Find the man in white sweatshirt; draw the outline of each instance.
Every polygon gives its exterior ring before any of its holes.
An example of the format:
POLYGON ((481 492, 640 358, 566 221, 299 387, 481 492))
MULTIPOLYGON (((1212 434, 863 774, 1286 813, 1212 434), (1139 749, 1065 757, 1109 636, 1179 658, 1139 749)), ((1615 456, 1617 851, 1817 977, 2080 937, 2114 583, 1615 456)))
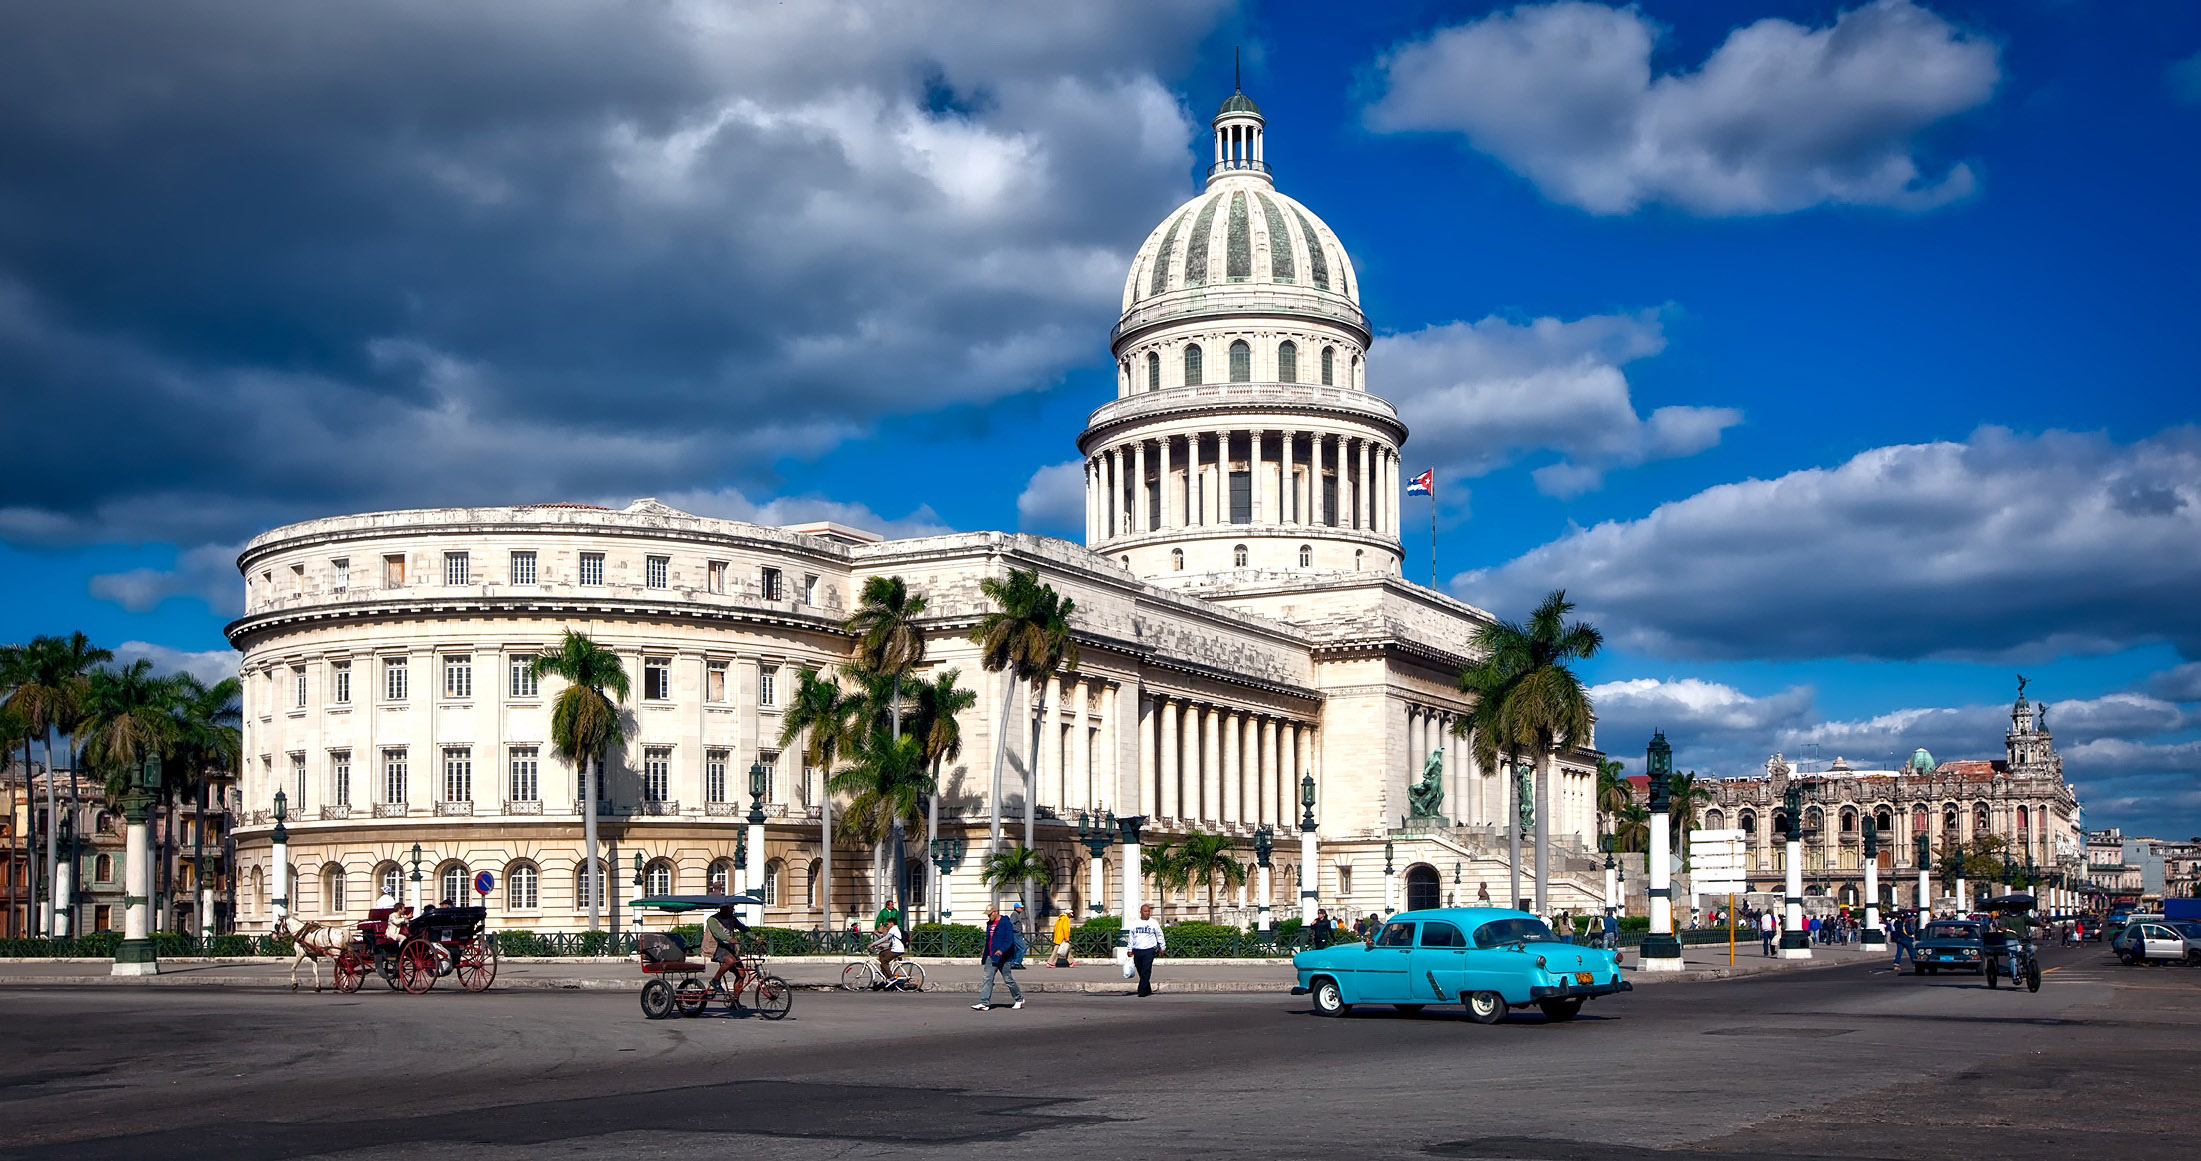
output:
POLYGON ((1144 997, 1152 994, 1151 972, 1154 959, 1166 949, 1166 940, 1161 925, 1152 918, 1153 905, 1142 903, 1139 916, 1126 930, 1126 943, 1137 970, 1139 984, 1137 995, 1144 997))

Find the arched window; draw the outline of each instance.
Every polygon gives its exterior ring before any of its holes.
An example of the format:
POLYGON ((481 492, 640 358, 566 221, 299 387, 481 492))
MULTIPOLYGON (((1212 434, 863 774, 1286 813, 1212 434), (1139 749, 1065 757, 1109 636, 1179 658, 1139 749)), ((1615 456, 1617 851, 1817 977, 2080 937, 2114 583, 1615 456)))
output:
POLYGON ((1856 831, 1858 814, 1851 808, 1845 807, 1840 811, 1840 823, 1843 834, 1851 834, 1856 831))
POLYGON ((1228 350, 1229 366, 1229 381, 1235 383, 1251 382, 1250 345, 1243 340, 1232 341, 1228 350))
POLYGON ((1173 549, 1171 555, 1173 570, 1182 571, 1185 566, 1185 556, 1182 549, 1173 549))
POLYGON ((1355 389, 1364 389, 1364 381, 1362 373, 1362 360, 1359 355, 1355 355, 1352 364, 1352 379, 1350 385, 1355 389))
POLYGON ((785 873, 785 864, 781 859, 769 860, 764 869, 764 881, 755 891, 766 906, 780 906, 780 885, 785 873))
POLYGON ((1285 383, 1295 383, 1297 374, 1296 359, 1297 353, 1296 344, 1289 339, 1280 344, 1278 351, 1278 381, 1285 383))
POLYGON ((114 816, 106 811, 99 811, 95 818, 95 831, 102 834, 115 834, 114 816))
POLYGON ((387 896, 394 901, 403 902, 404 896, 402 891, 403 877, 400 867, 394 862, 381 864, 375 872, 374 881, 380 895, 387 896))
POLYGON ((1772 816, 1772 825, 1774 834, 1784 842, 1788 829, 1788 818, 1784 811, 1776 811, 1772 816))
POLYGON ((1241 544, 1233 547, 1233 561, 1234 567, 1242 568, 1247 566, 1249 557, 1248 550, 1245 545, 1241 544))
POLYGON ((599 911, 607 905, 607 899, 605 866, 602 858, 595 861, 596 874, 589 875, 587 863, 577 863, 574 874, 576 911, 587 912, 589 905, 589 897, 593 893, 599 911))
POLYGON ((263 869, 256 866, 251 870, 250 881, 250 896, 254 910, 258 911, 265 907, 265 878, 263 869))
POLYGON ((439 887, 438 903, 444 905, 465 905, 470 887, 470 876, 467 866, 462 862, 452 862, 441 868, 438 873, 437 880, 439 887))
POLYGON ((1875 825, 1881 839, 1885 842, 1892 842, 1894 832, 1892 811, 1882 807, 1875 815, 1875 825))
POLYGON ((1717 809, 1707 810, 1704 816, 1704 828, 1713 830, 1724 829, 1725 816, 1723 812, 1717 809))
POLYGON ((730 894, 733 878, 734 862, 730 859, 719 859, 710 864, 707 872, 706 893, 719 895, 730 894))
POLYGON ((522 861, 509 865, 506 875, 506 909, 513 911, 534 911, 539 909, 540 871, 533 863, 522 861))
POLYGON ((2029 809, 2022 805, 2017 808, 2016 815, 2016 827, 2021 833, 2029 830, 2029 809))
POLYGON ((113 857, 108 854, 99 854, 95 860, 95 880, 101 882, 111 882, 113 878, 113 857))
POLYGON ((1364 560, 1364 550, 1356 549, 1354 555, 1354 571, 1362 571, 1364 560))
POLYGON ((806 906, 814 911, 820 908, 823 888, 822 879, 823 875, 822 860, 812 859, 807 869, 806 886, 806 906))
POLYGON ((324 868, 322 879, 323 911, 326 915, 341 916, 348 907, 346 873, 342 866, 333 863, 324 868))
POLYGON ((1953 837, 1958 828, 1958 810, 1953 804, 1944 808, 1943 829, 1953 837))
POLYGON ((1160 389, 1160 371, 1161 361, 1158 352, 1149 352, 1146 357, 1146 391, 1156 391, 1160 389))
POLYGON ((1757 837, 1757 819, 1753 812, 1744 811, 1739 818, 1739 826, 1745 833, 1747 841, 1755 841, 1757 837))
POLYGON ((1321 350, 1320 361, 1320 381, 1322 385, 1334 385, 1334 348, 1326 346, 1321 350))
POLYGON ((1199 344, 1189 344, 1184 351, 1184 381, 1187 386, 1202 384, 1202 352, 1199 344))
POLYGON ((1925 807, 1921 806, 1914 809, 1912 821, 1912 827, 1915 834, 1927 834, 1930 828, 1928 811, 1925 807))
POLYGON ((1299 567, 1310 567, 1312 563, 1312 550, 1310 545, 1303 545, 1299 547, 1298 558, 1299 567))
POLYGON ((1973 829, 1975 834, 1986 834, 1990 828, 1990 824, 1988 807, 1983 803, 1975 806, 1973 829))
POLYGON ((672 893, 674 880, 673 867, 669 861, 659 859, 646 865, 644 875, 644 889, 646 894, 652 896, 668 895, 672 893))

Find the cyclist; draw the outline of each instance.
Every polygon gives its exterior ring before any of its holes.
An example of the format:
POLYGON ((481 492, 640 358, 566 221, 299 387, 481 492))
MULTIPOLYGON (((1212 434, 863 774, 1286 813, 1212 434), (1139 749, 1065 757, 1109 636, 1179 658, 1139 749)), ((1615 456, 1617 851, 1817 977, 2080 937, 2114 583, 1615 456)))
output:
MULTIPOLYGON (((2023 983, 2023 969, 2021 951, 2031 929, 2031 918, 2027 913, 2011 911, 1998 914, 1993 922, 1993 927, 1999 930, 2002 942, 2006 943, 2009 953, 2006 957, 2013 984, 2023 983)), ((1994 933, 1990 933, 1990 939, 1994 939, 1994 933)))
MULTIPOLYGON (((901 929, 893 919, 882 918, 869 946, 876 956, 881 977, 885 980, 892 980, 892 964, 903 957, 906 952, 906 944, 901 929)), ((882 911, 882 915, 894 914, 882 911)))
MULTIPOLYGON (((710 985, 716 989, 724 975, 739 968, 738 933, 750 930, 731 904, 723 905, 705 922, 705 935, 713 946, 709 956, 719 964, 710 985)), ((737 991, 740 984, 740 977, 737 973, 737 991)))

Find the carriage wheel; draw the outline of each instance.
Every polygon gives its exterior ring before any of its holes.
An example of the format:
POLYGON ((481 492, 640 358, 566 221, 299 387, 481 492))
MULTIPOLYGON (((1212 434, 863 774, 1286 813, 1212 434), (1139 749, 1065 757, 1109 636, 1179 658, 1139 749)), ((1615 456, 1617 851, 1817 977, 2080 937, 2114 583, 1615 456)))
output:
POLYGON ((368 962, 354 952, 346 951, 337 956, 334 966, 334 981, 337 992, 346 994, 355 993, 361 985, 369 968, 368 962))
POLYGON ((640 994, 640 1004, 646 1018, 656 1020, 665 1018, 675 1011, 674 993, 670 985, 660 978, 652 978, 643 985, 640 994))
POLYGON ((433 987, 437 977, 437 963, 433 948, 424 939, 412 938, 402 946, 398 954, 398 974, 400 986, 410 994, 423 994, 433 987))
POLYGON ((845 966, 840 978, 840 986, 842 990, 850 992, 868 990, 871 986, 875 973, 868 962, 858 961, 845 966))
POLYGON ((691 975, 683 979, 674 989, 674 1000, 683 1017, 695 1017, 703 1014, 709 1004, 710 992, 698 977, 691 975))
POLYGON ((922 991, 925 985, 925 972, 921 965, 908 960, 900 960, 895 963, 892 973, 892 980, 901 988, 912 991, 922 991))
POLYGON ((400 951, 390 951, 375 956, 375 968, 390 990, 395 991, 402 990, 400 982, 400 951))
POLYGON ((459 948, 455 969, 462 987, 468 992, 480 992, 490 987, 497 973, 498 954, 485 935, 478 935, 459 948))
POLYGON ((792 1008, 792 987, 778 976, 762 976, 757 979, 754 990, 754 1005, 759 1015, 772 1020, 783 1019, 792 1008))

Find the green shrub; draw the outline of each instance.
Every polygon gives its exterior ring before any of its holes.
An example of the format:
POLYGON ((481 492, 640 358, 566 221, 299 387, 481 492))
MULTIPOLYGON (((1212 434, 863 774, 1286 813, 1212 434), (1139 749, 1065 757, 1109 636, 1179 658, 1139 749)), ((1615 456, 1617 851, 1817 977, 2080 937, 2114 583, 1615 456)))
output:
POLYGON ((984 933, 980 927, 961 924, 927 924, 916 925, 909 933, 911 954, 931 956, 974 957, 983 953, 984 933))

